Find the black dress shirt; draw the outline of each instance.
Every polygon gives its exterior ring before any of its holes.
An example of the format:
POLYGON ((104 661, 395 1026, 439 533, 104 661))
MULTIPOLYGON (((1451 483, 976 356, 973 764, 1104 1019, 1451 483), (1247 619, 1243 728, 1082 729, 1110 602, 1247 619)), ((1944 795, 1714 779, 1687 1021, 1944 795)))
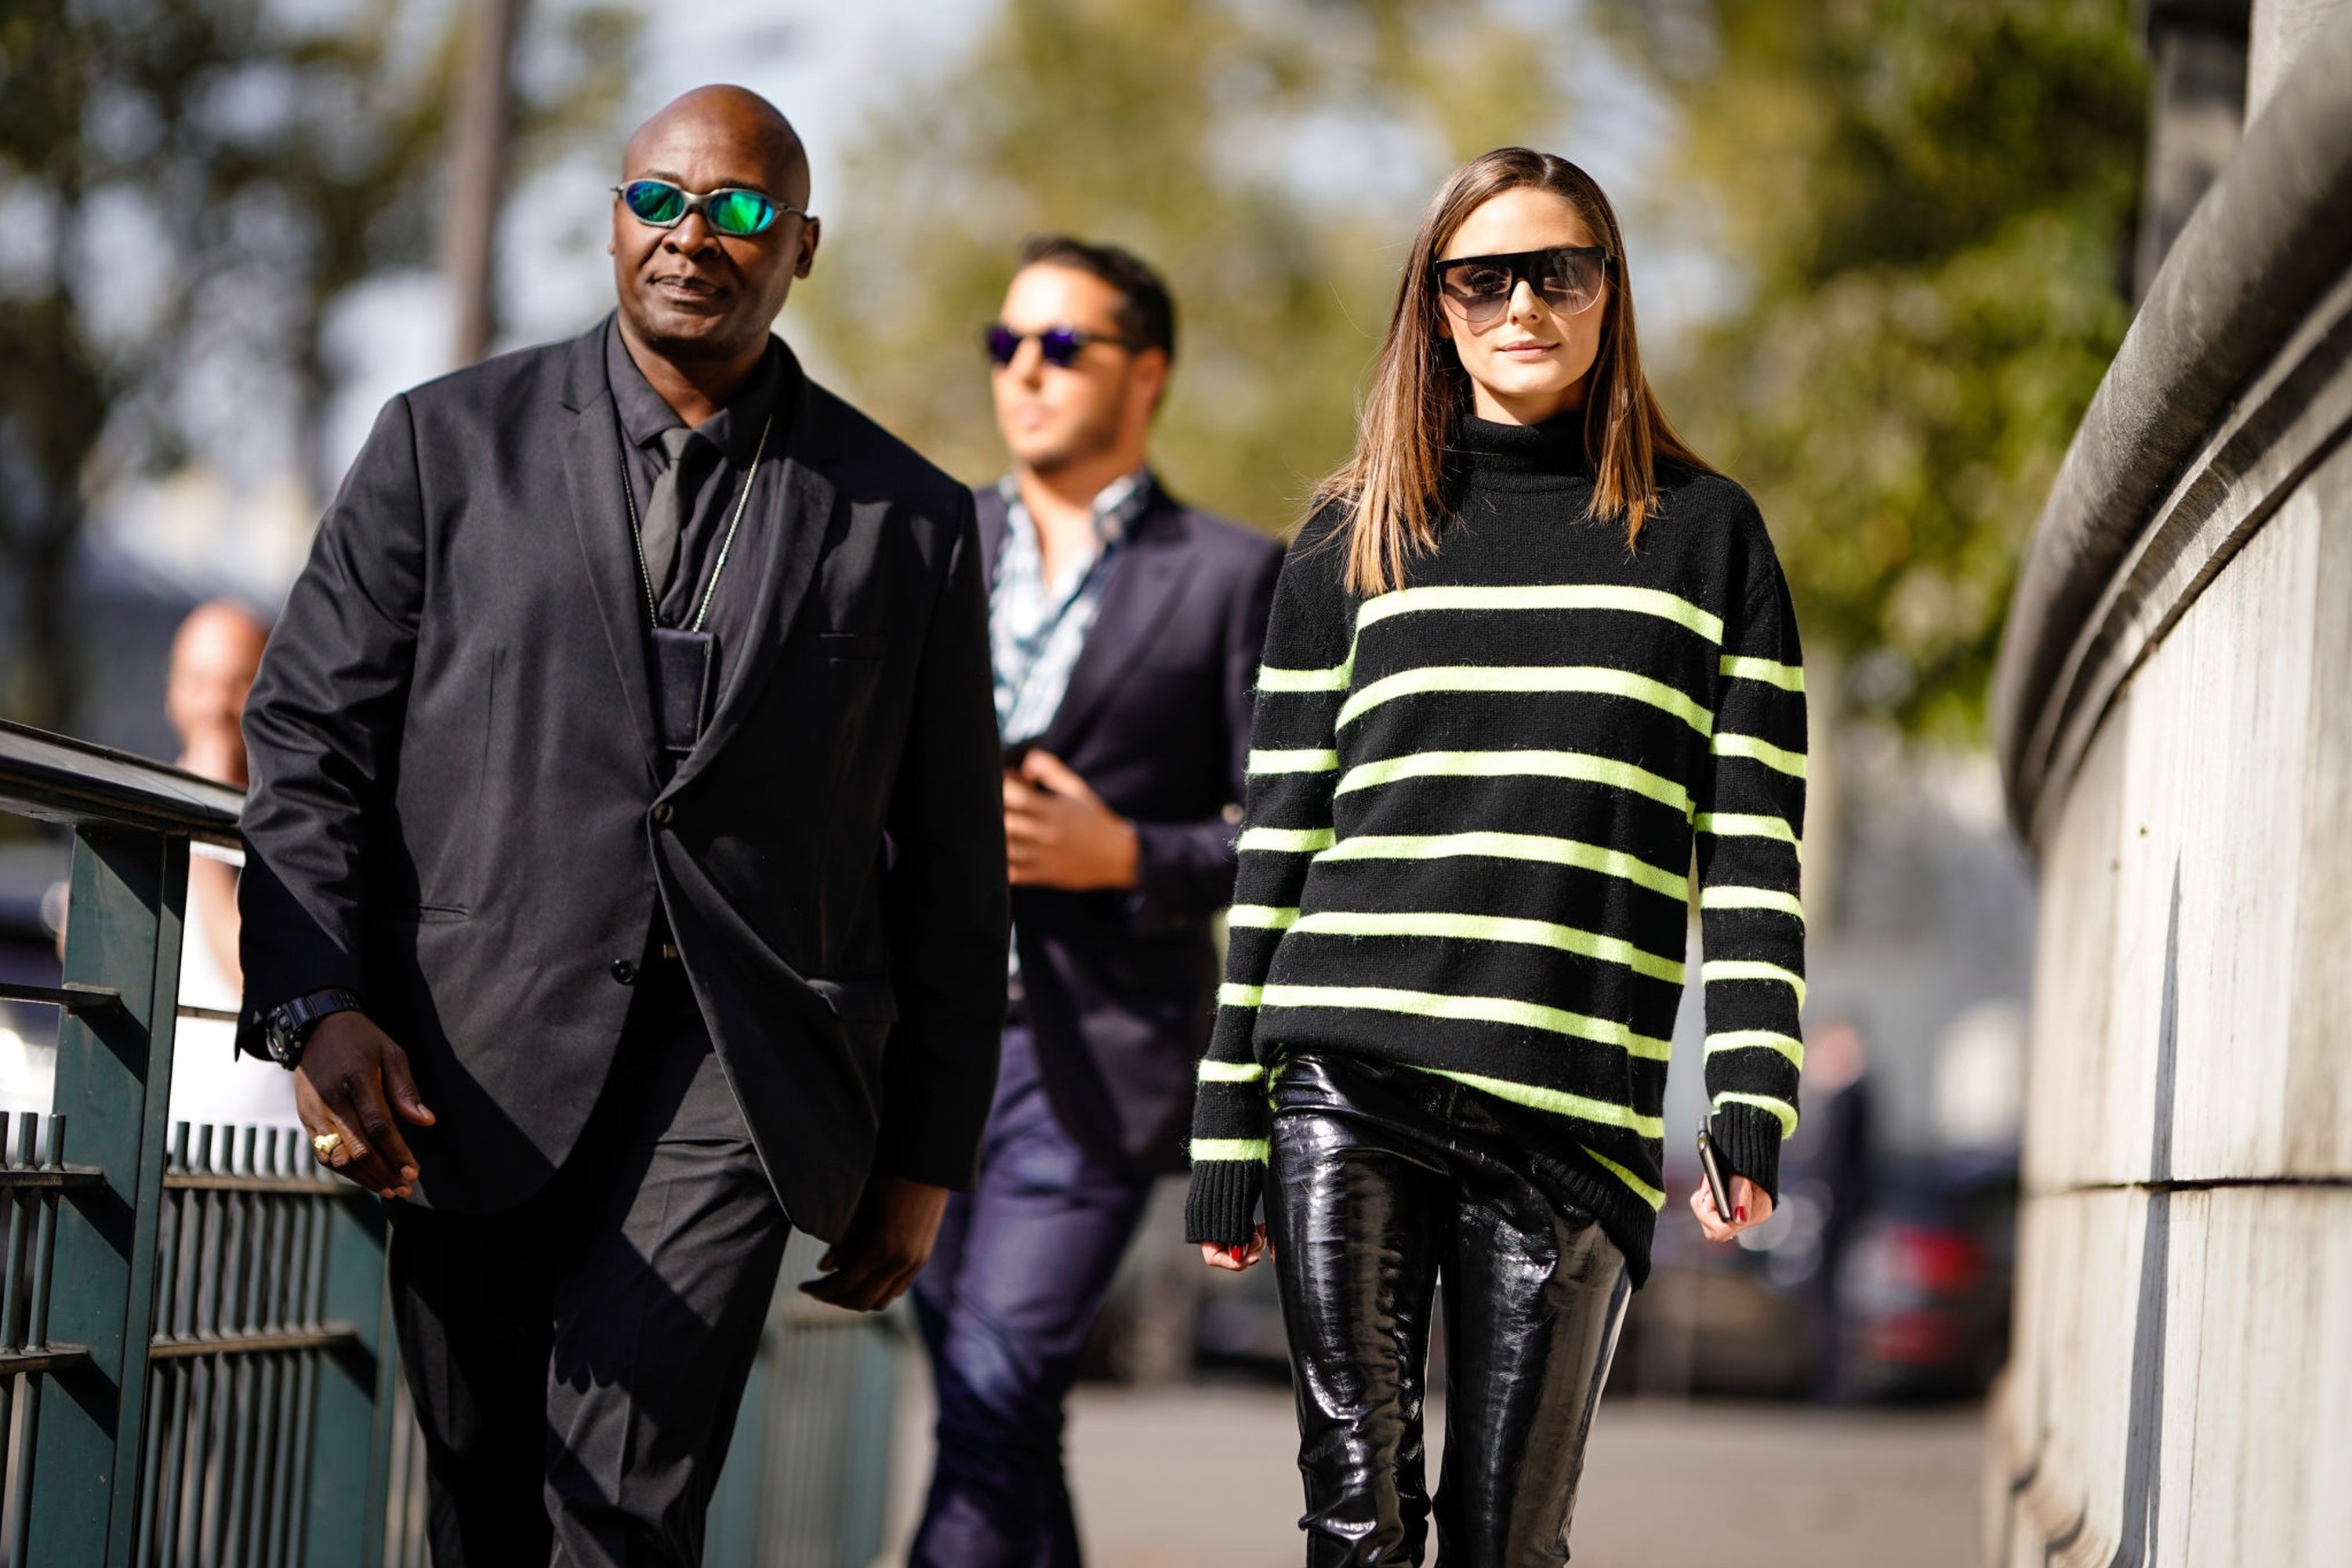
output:
MULTIPOLYGON (((717 458, 703 453, 691 497, 681 497, 682 524, 676 565, 659 602, 665 625, 689 626, 710 584, 765 426, 773 419, 740 526, 728 552, 732 564, 720 573, 703 628, 716 635, 717 681, 722 691, 761 591, 759 574, 745 564, 761 519, 778 515, 789 399, 782 395, 793 370, 781 344, 772 337, 761 364, 735 398, 696 429, 717 450, 717 458)), ((629 486, 640 516, 667 460, 658 437, 684 423, 637 368, 622 337, 616 315, 605 326, 605 370, 621 430, 629 486)), ((625 511, 613 526, 629 528, 625 511)))

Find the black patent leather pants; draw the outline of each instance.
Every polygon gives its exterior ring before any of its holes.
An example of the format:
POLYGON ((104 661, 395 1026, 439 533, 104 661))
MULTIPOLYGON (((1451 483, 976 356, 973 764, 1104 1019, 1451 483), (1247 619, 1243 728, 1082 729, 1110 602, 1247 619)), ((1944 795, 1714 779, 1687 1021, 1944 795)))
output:
POLYGON ((1583 1450, 1632 1288, 1624 1258, 1596 1222, 1542 1180, 1539 1167, 1479 1091, 1416 1068, 1297 1051, 1277 1071, 1266 1195, 1269 1229, 1296 1377, 1310 1568, 1421 1563, 1433 1511, 1442 1568, 1522 1568, 1563 1563, 1583 1450), (1446 1447, 1434 1510, 1425 1486, 1422 1410, 1433 1297, 1442 1285, 1447 1370, 1446 1447))

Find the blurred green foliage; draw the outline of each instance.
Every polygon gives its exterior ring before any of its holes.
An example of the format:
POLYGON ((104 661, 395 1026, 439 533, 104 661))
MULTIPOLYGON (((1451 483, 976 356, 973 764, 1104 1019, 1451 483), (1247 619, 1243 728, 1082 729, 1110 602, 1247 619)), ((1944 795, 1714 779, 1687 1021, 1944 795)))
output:
POLYGON ((1347 454, 1358 384, 1385 328, 1400 260, 1423 201, 1462 157, 1559 124, 1567 107, 1545 38, 1522 21, 1527 8, 1457 0, 1008 0, 971 52, 880 103, 851 160, 848 193, 816 192, 815 205, 835 217, 815 275, 785 321, 828 374, 885 422, 966 479, 992 477, 1004 463, 990 414, 978 330, 995 314, 1022 236, 1051 228, 1130 246, 1167 274, 1180 307, 1177 375, 1156 437, 1156 461, 1184 497, 1275 531, 1292 526, 1311 487, 1347 454))
POLYGON ((2142 163, 2147 86, 2127 0, 1607 0, 1612 36, 1676 108, 1677 142, 1662 179, 1665 219, 1731 264, 1738 300, 1662 377, 1664 395, 1703 453, 1754 489, 1775 532, 1808 637, 1851 658, 1853 698, 1922 733, 1974 739, 2019 554, 2082 412, 2129 322, 2124 279, 2142 163))
MULTIPOLYGON (((290 416, 297 463, 316 465, 316 421, 331 384, 321 331, 331 307, 356 283, 390 269, 429 263, 436 240, 435 200, 467 7, 432 0, 362 0, 299 10, 263 0, 13 0, 0 14, 0 552, 18 614, 0 643, 0 712, 54 728, 69 718, 75 682, 67 584, 87 497, 122 473, 169 468, 185 457, 198 425, 290 416), (286 390, 280 407, 225 411, 205 402, 202 378, 230 359, 286 390)), ((622 94, 634 14, 610 5, 572 7, 537 34, 518 110, 520 163, 599 126, 622 94)))
POLYGON ((1596 55, 1667 106, 1666 149, 1652 177, 1615 192, 1645 237, 1716 257, 1727 300, 1665 359, 1650 347, 1666 404, 1705 454, 1757 492, 1780 542, 1809 636, 1851 660, 1853 698, 1920 731, 1972 737, 2018 552, 2077 420, 2129 318, 2120 282, 2140 173, 2146 89, 2128 0, 1590 0, 1558 11, 1475 0, 1009 0, 969 53, 883 101, 853 160, 845 217, 789 325, 849 393, 966 479, 1001 466, 974 334, 996 306, 1020 236, 1051 226, 1131 245, 1169 273, 1182 312, 1179 373, 1157 447, 1171 482, 1189 497, 1277 530, 1349 443, 1354 400, 1393 298, 1394 274, 1422 203, 1454 163, 1493 145, 1524 141, 1588 157, 1605 122, 1571 122, 1568 84, 1596 55))

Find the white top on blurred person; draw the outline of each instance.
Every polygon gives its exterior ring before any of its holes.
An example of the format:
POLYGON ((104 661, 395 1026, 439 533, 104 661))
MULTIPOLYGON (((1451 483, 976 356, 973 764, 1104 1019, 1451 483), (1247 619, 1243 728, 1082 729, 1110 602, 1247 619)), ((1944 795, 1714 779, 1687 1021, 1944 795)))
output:
MULTIPOLYGON (((1582 309, 1565 313, 1522 277, 1512 283, 1507 309, 1482 324, 1474 323, 1453 298, 1442 290, 1438 331, 1452 341, 1471 384, 1475 416, 1496 423, 1534 425, 1583 405, 1600 348, 1608 284, 1582 309)), ((1443 249, 1441 259, 1515 254, 1562 247, 1594 247, 1598 242, 1570 202, 1546 189, 1524 186, 1505 190, 1473 210, 1443 249)))

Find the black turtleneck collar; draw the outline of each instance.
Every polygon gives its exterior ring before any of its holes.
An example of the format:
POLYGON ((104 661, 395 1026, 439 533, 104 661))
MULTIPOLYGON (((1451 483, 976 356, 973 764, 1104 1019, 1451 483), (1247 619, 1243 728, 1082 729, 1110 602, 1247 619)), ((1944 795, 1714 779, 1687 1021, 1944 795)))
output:
POLYGON ((1545 491, 1591 480, 1593 467, 1585 450, 1585 410, 1577 407, 1535 426, 1492 422, 1465 412, 1457 416, 1448 460, 1463 482, 1473 488, 1545 491))

